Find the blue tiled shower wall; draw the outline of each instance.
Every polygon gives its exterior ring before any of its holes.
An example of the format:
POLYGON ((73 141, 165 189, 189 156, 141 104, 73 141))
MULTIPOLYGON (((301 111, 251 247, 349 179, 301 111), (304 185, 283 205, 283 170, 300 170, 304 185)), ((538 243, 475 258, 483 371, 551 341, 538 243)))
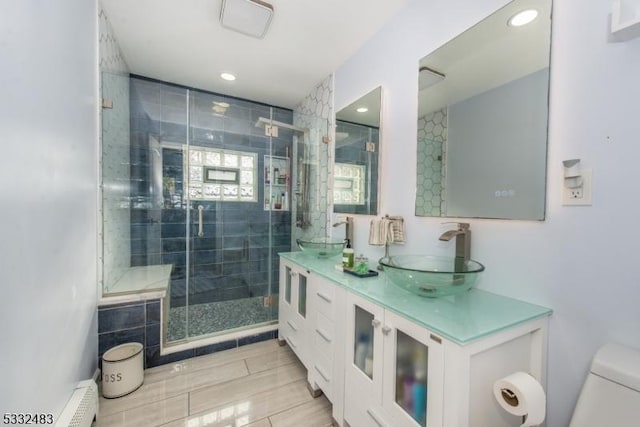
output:
POLYGON ((293 132, 281 127, 278 138, 267 138, 262 128, 254 126, 260 116, 291 124, 294 116, 290 110, 192 89, 183 87, 133 76, 130 81, 131 141, 131 266, 172 264, 170 306, 175 307, 191 304, 223 301, 278 293, 278 252, 291 251, 291 216, 289 211, 264 211, 264 192, 263 175, 265 155, 284 156, 292 151, 293 132), (183 174, 183 153, 181 147, 188 141, 190 145, 256 153, 258 160, 258 202, 238 202, 194 201, 187 211, 183 174), (198 237, 198 204, 203 206, 203 237, 198 237), (159 180, 170 181, 173 188, 170 195, 164 184, 161 197, 158 190, 159 180), (187 247, 190 253, 187 266, 187 247), (152 140, 162 143, 159 147, 152 140))
POLYGON ((357 140, 355 142, 341 146, 337 145, 335 156, 337 162, 367 166, 367 172, 370 176, 365 181, 365 195, 370 193, 370 197, 366 199, 364 205, 350 205, 342 204, 334 206, 334 210, 341 213, 362 214, 371 214, 372 210, 377 206, 378 186, 378 156, 380 155, 379 146, 379 128, 338 120, 336 123, 336 132, 340 132, 348 134, 350 139, 357 140), (367 152, 365 148, 366 142, 372 142, 375 147, 375 152, 367 152))
POLYGON ((144 369, 189 358, 208 354, 266 340, 277 338, 277 331, 261 333, 238 339, 230 340, 215 344, 200 347, 163 356, 160 355, 160 344, 162 327, 160 321, 160 299, 130 303, 125 303, 99 307, 98 314, 99 350, 100 368, 103 354, 111 348, 117 345, 132 342, 142 343, 144 347, 144 369))

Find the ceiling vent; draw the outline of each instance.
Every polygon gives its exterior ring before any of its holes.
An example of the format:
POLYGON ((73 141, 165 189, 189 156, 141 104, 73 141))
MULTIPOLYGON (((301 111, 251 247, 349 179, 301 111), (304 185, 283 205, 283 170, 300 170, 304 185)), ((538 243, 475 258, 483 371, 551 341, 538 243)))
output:
POLYGON ((220 18, 222 26, 246 35, 258 38, 263 38, 267 31, 271 22, 273 14, 273 6, 265 2, 258 0, 223 0, 220 18))

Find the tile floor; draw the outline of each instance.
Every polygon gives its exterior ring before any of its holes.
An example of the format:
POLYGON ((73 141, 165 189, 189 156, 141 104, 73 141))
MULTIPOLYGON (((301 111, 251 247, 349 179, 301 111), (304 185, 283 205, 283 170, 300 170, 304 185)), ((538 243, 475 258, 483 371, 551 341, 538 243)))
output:
POLYGON ((101 399, 97 420, 95 427, 127 426, 146 427, 159 426, 168 427, 241 426, 256 427, 331 426, 331 405, 324 396, 313 399, 306 388, 306 370, 287 346, 279 347, 276 340, 270 340, 145 370, 144 384, 132 394, 116 399, 101 399))

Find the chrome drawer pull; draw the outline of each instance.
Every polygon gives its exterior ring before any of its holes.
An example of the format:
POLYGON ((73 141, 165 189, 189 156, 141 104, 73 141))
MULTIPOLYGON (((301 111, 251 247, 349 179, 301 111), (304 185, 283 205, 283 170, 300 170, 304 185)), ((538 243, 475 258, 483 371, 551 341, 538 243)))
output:
POLYGON ((324 372, 316 365, 314 365, 314 367, 315 369, 326 382, 330 382, 330 380, 324 372))
POLYGON ((318 297, 319 297, 324 300, 328 303, 332 303, 332 299, 328 296, 320 292, 317 292, 318 297))
POLYGON ((388 335, 389 333, 392 329, 391 327, 387 326, 383 326, 382 329, 382 331, 384 335, 388 335))
POLYGON ((381 321, 377 319, 373 319, 371 322, 371 325, 375 328, 377 328, 379 325, 380 327, 381 321))
POLYGON ((326 333, 321 330, 317 328, 315 330, 326 342, 331 343, 331 338, 326 335, 326 333))

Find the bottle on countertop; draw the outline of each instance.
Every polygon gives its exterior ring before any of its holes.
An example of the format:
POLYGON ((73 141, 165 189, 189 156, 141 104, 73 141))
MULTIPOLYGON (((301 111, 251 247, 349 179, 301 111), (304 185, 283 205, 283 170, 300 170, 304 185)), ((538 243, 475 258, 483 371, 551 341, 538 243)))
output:
POLYGON ((342 260, 343 268, 352 269, 354 266, 354 251, 351 247, 350 241, 347 238, 347 243, 342 253, 342 260))

